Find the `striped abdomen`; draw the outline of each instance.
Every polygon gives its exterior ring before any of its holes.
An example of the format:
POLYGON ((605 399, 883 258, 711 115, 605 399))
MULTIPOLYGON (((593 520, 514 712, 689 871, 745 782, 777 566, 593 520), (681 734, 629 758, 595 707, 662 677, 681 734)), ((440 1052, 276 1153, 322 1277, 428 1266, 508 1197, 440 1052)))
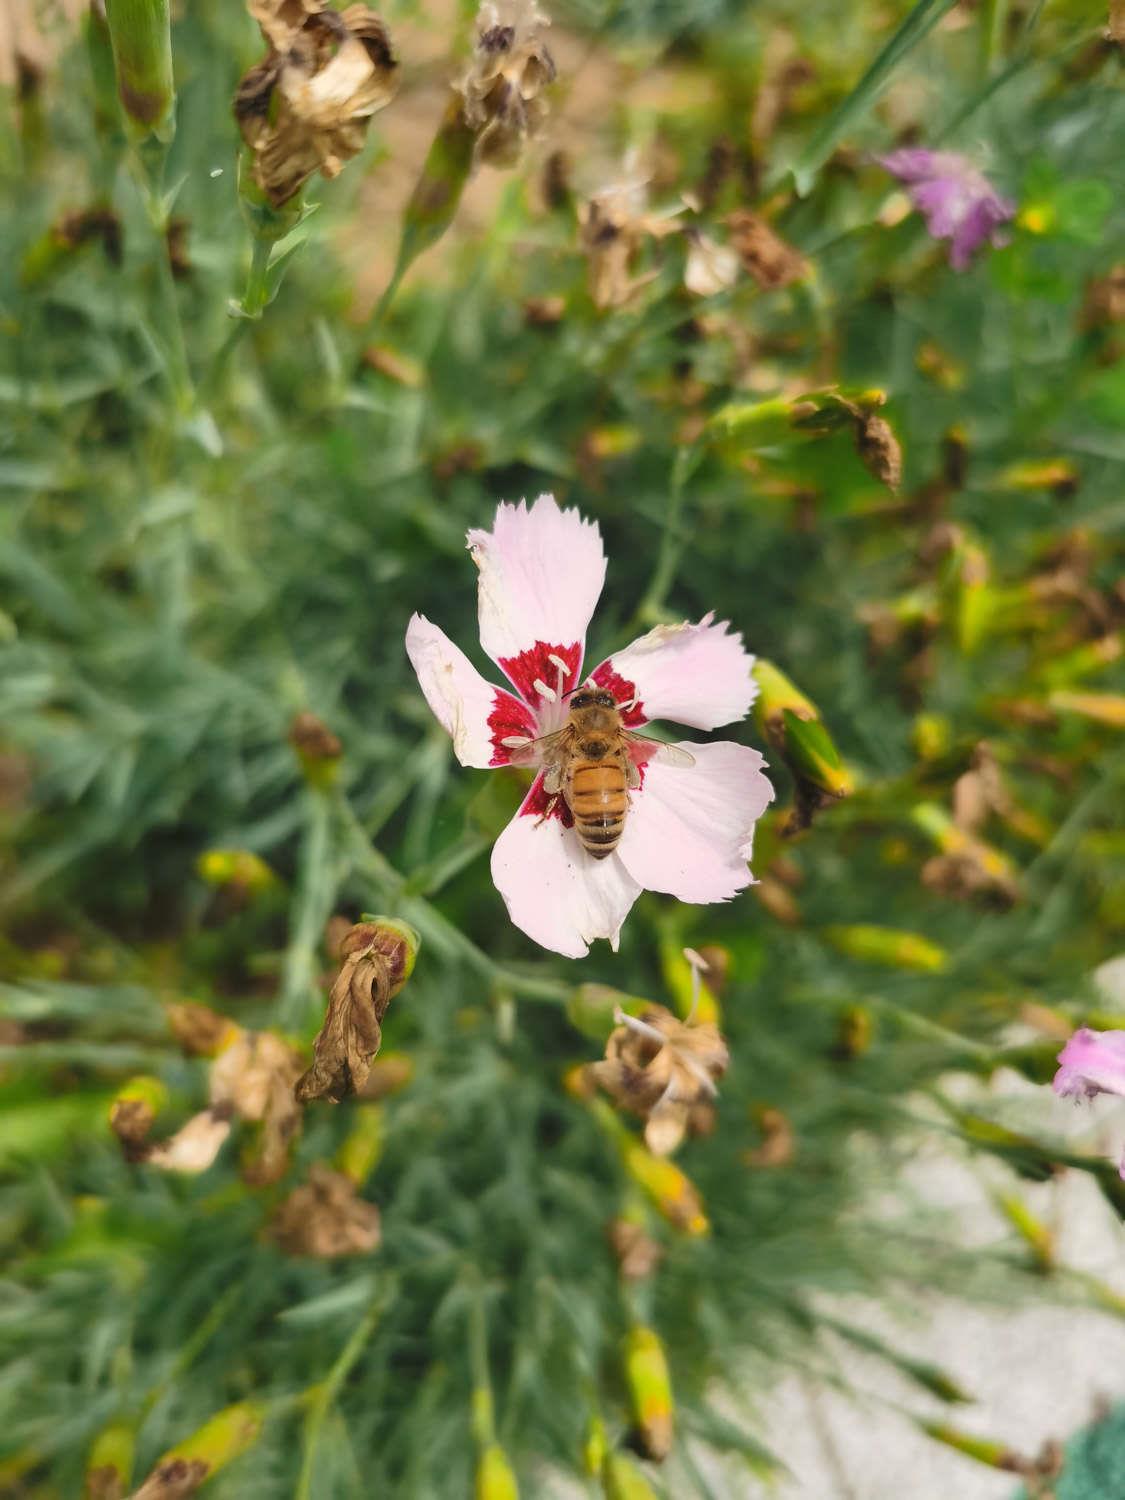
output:
POLYGON ((617 756, 596 760, 578 760, 571 768, 566 791, 566 800, 574 819, 575 832, 584 848, 596 859, 601 859, 613 852, 622 835, 628 803, 625 767, 617 756))

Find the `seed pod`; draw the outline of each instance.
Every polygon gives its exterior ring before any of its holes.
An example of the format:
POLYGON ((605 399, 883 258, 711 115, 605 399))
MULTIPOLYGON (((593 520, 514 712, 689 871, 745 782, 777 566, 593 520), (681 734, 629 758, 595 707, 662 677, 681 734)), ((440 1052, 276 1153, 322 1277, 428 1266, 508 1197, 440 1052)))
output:
POLYGON ((663 1345, 653 1329, 636 1325, 626 1337, 622 1349, 624 1375, 637 1436, 645 1455, 657 1463, 663 1461, 671 1450, 674 1428, 674 1408, 668 1365, 663 1345))
POLYGON ((135 141, 142 141, 153 135, 163 142, 170 141, 174 132, 174 93, 168 0, 106 0, 105 6, 116 70, 118 94, 124 113, 128 132, 135 141))

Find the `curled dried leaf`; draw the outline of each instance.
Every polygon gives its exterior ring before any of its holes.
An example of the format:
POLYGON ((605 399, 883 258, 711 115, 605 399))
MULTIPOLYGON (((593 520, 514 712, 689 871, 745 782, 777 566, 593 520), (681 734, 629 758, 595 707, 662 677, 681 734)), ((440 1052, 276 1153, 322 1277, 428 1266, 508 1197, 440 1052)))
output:
POLYGON ((271 1235, 288 1254, 328 1259, 368 1253, 378 1247, 381 1237, 380 1215, 376 1206, 358 1197, 354 1183, 346 1176, 318 1163, 313 1165, 307 1183, 293 1190, 278 1208, 271 1226, 271 1235))
POLYGON ((381 1023, 391 999, 402 987, 412 970, 418 939, 405 924, 383 919, 356 924, 341 942, 341 968, 331 988, 325 1021, 314 1043, 313 1066, 296 1082, 296 1099, 303 1103, 322 1097, 334 1103, 363 1089, 381 1042, 381 1023))

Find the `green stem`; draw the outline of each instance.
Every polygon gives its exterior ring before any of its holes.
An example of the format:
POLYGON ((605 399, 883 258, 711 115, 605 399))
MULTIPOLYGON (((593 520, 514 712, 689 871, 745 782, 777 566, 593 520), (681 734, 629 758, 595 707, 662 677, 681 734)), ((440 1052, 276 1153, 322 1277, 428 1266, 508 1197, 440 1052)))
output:
POLYGON ((313 996, 317 948, 338 889, 337 873, 332 867, 330 843, 332 805, 328 793, 310 784, 306 789, 306 821, 296 890, 294 896, 290 940, 286 955, 278 1022, 283 1029, 295 1028, 303 1022, 313 996))
POLYGON ((685 544, 682 522, 685 489, 688 480, 702 461, 704 450, 700 444, 677 449, 670 483, 668 503, 658 558, 648 588, 636 611, 635 622, 638 627, 660 623, 667 595, 672 585, 685 544))
POLYGON ((193 409, 195 399, 183 328, 167 245, 169 217, 163 183, 167 146, 153 138, 134 145, 131 155, 133 171, 155 241, 158 306, 158 329, 157 342, 164 356, 166 374, 174 406, 179 414, 185 415, 193 409))
POLYGON ((372 1305, 355 1329, 323 1381, 310 1392, 305 1423, 302 1464, 294 1500, 310 1500, 314 1494, 315 1462, 324 1424, 343 1383, 376 1330, 380 1319, 393 1295, 393 1288, 387 1287, 372 1305))
POLYGON ((356 867, 365 872, 379 886, 381 899, 396 905, 399 914, 417 928, 423 938, 450 957, 463 961, 491 986, 525 998, 559 1004, 569 1000, 572 987, 563 981, 527 976, 499 965, 469 939, 422 896, 408 894, 410 884, 373 845, 350 804, 341 795, 337 804, 337 811, 356 867))

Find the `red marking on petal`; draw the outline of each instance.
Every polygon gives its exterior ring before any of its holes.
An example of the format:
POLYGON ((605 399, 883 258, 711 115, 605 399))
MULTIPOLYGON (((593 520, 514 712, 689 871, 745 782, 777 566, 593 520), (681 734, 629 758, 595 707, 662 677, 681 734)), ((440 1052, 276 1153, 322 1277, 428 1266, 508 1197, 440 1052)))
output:
POLYGON ((520 810, 520 816, 549 817, 557 817, 567 829, 573 826, 573 817, 561 793, 556 796, 547 794, 544 787, 544 779, 541 773, 536 777, 526 800, 520 810))
MULTIPOLYGON (((610 658, 599 666, 593 674, 593 679, 598 686, 611 692, 618 704, 625 703, 637 697, 636 685, 617 673, 610 658)), ((622 711, 622 721, 627 728, 635 728, 647 721, 643 703, 638 700, 631 709, 622 711)))
POLYGON ((487 720, 494 754, 489 765, 502 766, 511 764, 512 748, 501 743, 505 737, 524 736, 532 740, 537 736, 538 730, 534 716, 526 705, 506 691, 495 689, 493 707, 487 720))
POLYGON ((645 774, 645 769, 648 761, 658 747, 655 742, 640 742, 632 740, 627 743, 627 751, 635 766, 640 777, 640 786, 632 790, 639 790, 643 789, 645 774))
POLYGON ((560 671, 550 657, 557 656, 567 664, 567 672, 562 683, 562 692, 568 692, 576 686, 581 665, 582 647, 580 641, 566 646, 538 642, 515 657, 499 658, 499 665, 526 703, 534 710, 539 710, 547 700, 542 698, 533 685, 536 679, 556 691, 560 671))

